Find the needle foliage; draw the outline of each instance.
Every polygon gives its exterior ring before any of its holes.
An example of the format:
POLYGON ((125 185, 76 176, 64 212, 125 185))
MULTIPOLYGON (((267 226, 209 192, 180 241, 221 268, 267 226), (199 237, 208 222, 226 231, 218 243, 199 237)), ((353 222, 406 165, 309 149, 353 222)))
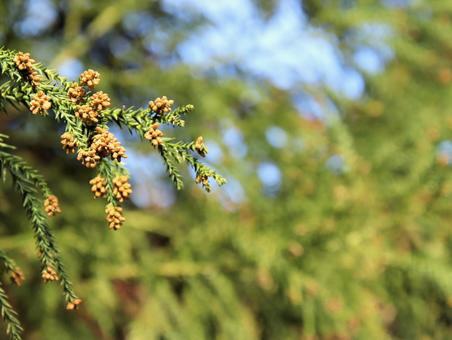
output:
MULTIPOLYGON (((5 17, 0 38, 7 48, 31 51, 35 58, 62 70, 69 65, 94 67, 103 76, 98 88, 111 94, 111 106, 103 108, 100 117, 88 109, 70 109, 73 129, 69 131, 64 116, 56 123, 50 110, 48 118, 30 114, 33 86, 28 83, 25 102, 16 108, 4 100, 9 115, 0 115, 0 127, 16 150, 8 148, 4 137, 1 151, 12 157, 18 156, 41 171, 49 186, 60 201, 62 213, 50 220, 67 270, 83 302, 75 313, 61 313, 61 291, 41 284, 31 230, 9 171, 0 191, 0 248, 20 265, 27 278, 20 287, 2 285, 23 322, 25 338, 54 339, 332 339, 452 339, 452 249, 451 216, 452 65, 451 60, 452 8, 448 1, 312 0, 282 2, 303 14, 300 20, 310 38, 321 42, 300 50, 303 61, 317 44, 331 48, 347 74, 357 74, 363 91, 352 100, 341 94, 350 78, 341 79, 337 87, 323 81, 326 73, 317 74, 315 67, 307 67, 297 83, 280 88, 264 76, 270 72, 280 78, 287 74, 272 64, 264 75, 253 73, 248 63, 238 62, 228 52, 192 67, 181 55, 200 51, 189 48, 200 41, 203 53, 211 49, 202 32, 223 41, 240 28, 240 35, 256 37, 228 15, 223 19, 234 26, 215 25, 214 5, 205 5, 206 12, 193 12, 187 1, 103 1, 48 1, 54 10, 54 21, 39 30, 27 31, 29 2, 0 1, 5 17), (79 136, 77 141, 86 152, 94 139, 96 147, 113 132, 128 156, 119 163, 108 155, 94 169, 85 169, 75 157, 68 158, 59 145, 59 136, 65 133, 79 136), (229 179, 220 191, 212 184, 210 195, 204 195, 195 182, 198 167, 191 157, 203 155, 202 141, 210 148, 205 160, 229 179), (145 103, 161 94, 169 94, 179 103, 193 103, 197 114, 188 114, 184 128, 179 128, 189 105, 162 115, 150 114, 149 107, 126 108, 137 103, 145 103), (105 232, 104 204, 113 203, 124 208, 125 223, 120 232, 105 232), (118 200, 130 194, 121 169, 123 162, 129 168, 133 197, 125 203, 118 200), (180 192, 168 184, 166 168, 177 186, 183 177, 194 177, 180 192), (98 118, 101 130, 79 121, 76 112, 87 121, 98 118), (314 74, 318 82, 303 82, 314 74), (104 183, 110 171, 119 173, 104 183), (191 169, 177 166, 179 159, 191 169), (201 130, 205 139, 196 139, 201 130)), ((262 34, 281 22, 281 31, 287 32, 277 12, 280 1, 249 1, 262 34)), ((265 52, 275 60, 296 45, 298 37, 284 36, 280 45, 258 50, 231 40, 249 60, 260 63, 265 52)), ((80 104, 67 99, 72 83, 54 89, 69 107, 106 102, 106 98, 92 91, 80 104)), ((15 264, 2 256, 5 272, 20 283, 22 277, 15 264)), ((8 323, 16 325, 14 314, 4 302, 8 323)), ((56 78, 37 66, 43 82, 56 78)), ((6 51, 11 68, 15 73, 14 51, 6 51)), ((73 139, 64 138, 65 150, 71 152, 73 139)), ((152 100, 151 108, 169 99, 152 100)), ((38 206, 43 215, 44 193, 38 206)))
MULTIPOLYGON (((124 149, 112 133, 108 132, 108 123, 114 123, 121 127, 126 127, 130 133, 135 133, 144 140, 148 139, 161 155, 167 167, 168 174, 179 190, 184 184, 175 164, 185 162, 194 168, 197 182, 201 183, 206 190, 210 191, 209 178, 213 178, 220 186, 226 181, 213 170, 199 162, 194 153, 205 156, 207 151, 200 136, 196 142, 184 143, 167 137, 157 128, 162 124, 171 124, 175 126, 184 127, 182 116, 192 111, 193 106, 189 105, 174 110, 170 109, 173 102, 165 97, 150 102, 149 108, 143 109, 124 108, 106 110, 110 105, 110 98, 103 92, 94 92, 94 87, 100 82, 100 75, 96 71, 88 70, 81 74, 78 83, 70 82, 35 61, 29 54, 0 48, 0 73, 2 77, 0 92, 0 106, 6 114, 9 107, 19 108, 23 106, 29 109, 32 114, 52 118, 63 124, 65 131, 61 137, 61 143, 67 154, 77 152, 77 159, 88 168, 97 168, 97 183, 91 188, 96 198, 105 196, 107 220, 110 229, 118 230, 125 220, 120 205, 131 193, 130 185, 127 180, 127 173, 121 162, 121 158, 127 157, 124 149)), ((42 277, 44 281, 59 281, 62 288, 67 310, 76 309, 81 302, 74 291, 65 270, 52 232, 48 225, 46 214, 52 216, 61 211, 57 197, 51 193, 49 186, 42 175, 19 156, 13 154, 14 147, 6 143, 7 135, 0 134, 0 168, 4 181, 10 176, 15 190, 20 194, 24 210, 32 225, 41 264, 42 277)), ((1 313, 6 325, 6 332, 12 339, 19 339, 22 329, 2 287, 0 293, 1 313)), ((6 269, 16 283, 19 270, 8 256, 3 253, 0 257, 3 261, 6 269)))

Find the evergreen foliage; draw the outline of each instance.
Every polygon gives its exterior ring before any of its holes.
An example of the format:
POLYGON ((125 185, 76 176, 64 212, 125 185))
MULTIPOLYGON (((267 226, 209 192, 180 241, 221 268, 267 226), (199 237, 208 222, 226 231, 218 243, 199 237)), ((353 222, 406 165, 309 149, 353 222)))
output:
MULTIPOLYGON (((197 181, 201 183, 206 190, 210 191, 209 178, 213 178, 220 186, 226 181, 214 171, 199 162, 192 152, 205 157, 205 145, 193 142, 184 143, 168 137, 160 138, 162 131, 156 144, 153 135, 160 123, 184 127, 184 122, 181 117, 193 109, 192 104, 172 111, 171 106, 173 102, 164 97, 151 102, 148 109, 123 108, 104 110, 111 105, 108 95, 102 92, 93 92, 94 87, 100 82, 100 74, 90 69, 81 74, 79 83, 72 83, 36 62, 29 54, 0 48, 0 71, 3 76, 0 92, 0 107, 7 113, 7 105, 28 107, 34 115, 50 116, 65 125, 65 131, 62 137, 63 148, 69 153, 77 152, 77 159, 88 168, 98 168, 98 175, 104 187, 101 195, 95 197, 105 197, 107 202, 106 211, 109 228, 115 230, 119 229, 124 221, 120 204, 129 197, 131 190, 127 178, 127 173, 121 162, 121 157, 126 157, 125 150, 114 136, 108 130, 108 123, 112 122, 128 128, 131 133, 135 132, 144 139, 148 139, 159 152, 167 166, 168 174, 179 190, 184 186, 176 164, 185 162, 193 167, 197 181), (87 117, 81 111, 87 112, 87 117)), ((6 135, 0 135, 0 170, 5 180, 7 172, 11 177, 16 191, 21 194, 23 206, 32 225, 41 264, 42 278, 46 281, 59 281, 69 310, 77 308, 81 301, 76 295, 66 274, 53 235, 48 226, 45 214, 53 216, 60 211, 58 200, 50 191, 49 187, 39 172, 31 167, 20 157, 9 153, 15 148, 5 143, 6 135)), ((8 334, 14 339, 20 339, 21 327, 3 289, 0 289, 1 310, 8 334)), ((17 273, 14 263, 3 252, 1 257, 5 266, 12 274, 17 273)))
MULTIPOLYGON (((41 170, 61 201, 64 213, 54 218, 61 254, 84 302, 76 313, 61 313, 59 290, 41 286, 36 273, 31 234, 10 185, 0 187, 0 247, 19 264, 28 278, 20 288, 3 286, 24 323, 25 338, 92 339, 396 339, 452 339, 452 316, 451 153, 447 147, 452 139, 450 38, 452 34, 452 9, 448 1, 306 0, 300 3, 309 29, 332 45, 345 68, 358 72, 364 79, 363 95, 352 101, 322 85, 304 84, 288 89, 280 89, 229 60, 214 60, 220 71, 210 66, 200 70, 178 62, 179 47, 186 37, 212 24, 209 19, 183 12, 169 12, 162 1, 107 1, 55 3, 58 10, 56 22, 34 35, 19 34, 14 22, 23 22, 25 2, 0 2, 2 13, 9 13, 2 28, 4 46, 29 50, 50 66, 72 58, 101 71, 102 88, 123 104, 142 103, 160 93, 169 93, 179 102, 192 102, 198 110, 184 129, 171 130, 177 138, 167 154, 177 160, 179 140, 187 140, 201 130, 214 158, 206 159, 228 177, 229 186, 206 197, 193 183, 186 183, 186 190, 172 193, 157 170, 158 159, 146 155, 169 131, 154 125, 147 148, 135 138, 124 138, 129 156, 141 159, 131 180, 136 192, 146 192, 128 205, 126 232, 105 234, 101 200, 86 199, 90 191, 79 184, 96 177, 65 157, 49 132, 63 128, 51 119, 31 119, 25 107, 15 109, 8 104, 8 116, 0 116, 1 131, 9 133, 17 154, 41 170), (380 71, 369 72, 354 58, 361 48, 372 51, 385 61, 380 71), (278 184, 262 182, 257 173, 263 166, 280 172, 278 184), (300 110, 295 96, 316 104, 300 110), (324 115, 318 118, 309 110, 314 106, 324 115), (126 49, 118 51, 117 42, 125 42, 126 49), (164 201, 168 191, 174 201, 164 201), (151 201, 140 201, 141 196, 152 197, 151 201)), ((105 108, 114 123, 132 130, 143 139, 147 131, 137 131, 142 109, 105 108)), ((271 21, 278 1, 253 1, 263 23, 271 21)), ((180 145, 191 153, 197 141, 180 145)), ((93 172, 104 171, 104 161, 93 172)))

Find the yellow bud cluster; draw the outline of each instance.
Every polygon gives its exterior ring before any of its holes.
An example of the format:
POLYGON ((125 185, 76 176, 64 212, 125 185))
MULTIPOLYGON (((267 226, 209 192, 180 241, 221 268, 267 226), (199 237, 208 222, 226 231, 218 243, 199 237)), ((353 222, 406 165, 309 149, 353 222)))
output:
POLYGON ((158 114, 165 114, 170 112, 171 111, 171 107, 174 103, 174 101, 169 99, 165 96, 162 97, 159 97, 149 102, 149 108, 154 112, 158 114))
POLYGON ((99 127, 95 128, 96 133, 93 137, 89 149, 79 150, 77 158, 82 164, 89 168, 95 168, 99 162, 102 158, 109 157, 120 162, 122 158, 126 158, 125 149, 116 138, 115 136, 106 129, 99 127))
POLYGON ((18 69, 22 71, 28 70, 30 69, 34 69, 33 63, 34 65, 35 61, 35 60, 31 58, 30 53, 27 53, 19 52, 15 55, 14 60, 18 69))
POLYGON ((77 104, 84 104, 77 107, 75 115, 84 122, 83 123, 89 126, 91 126, 98 124, 100 112, 111 105, 111 101, 108 95, 102 91, 97 92, 91 95, 90 99, 83 101, 83 99, 87 92, 85 91, 87 86, 89 88, 88 92, 89 94, 94 87, 100 83, 100 74, 96 71, 90 69, 81 73, 79 83, 73 83, 68 91, 68 96, 71 101, 77 104))
POLYGON ((96 152, 95 150, 89 149, 87 150, 79 150, 78 154, 77 155, 77 160, 79 160, 85 167, 90 168, 95 168, 100 160, 101 158, 96 152))
POLYGON ((163 143, 162 137, 164 136, 163 132, 157 128, 159 128, 159 123, 154 123, 145 134, 145 139, 149 140, 152 144, 152 145, 156 147, 162 145, 163 143))
POLYGON ((68 96, 71 101, 75 103, 79 103, 83 98, 85 96, 85 92, 84 88, 77 83, 73 83, 69 89, 68 92, 68 96))
POLYGON ((76 142, 74 137, 71 133, 67 132, 64 132, 60 137, 60 141, 63 147, 63 149, 66 153, 67 154, 71 154, 75 153, 76 149, 76 142))
POLYGON ((13 268, 15 269, 10 272, 10 278, 12 282, 18 286, 21 286, 25 279, 25 277, 22 271, 18 268, 13 268))
POLYGON ((66 308, 68 310, 74 310, 78 308, 78 307, 82 302, 82 300, 78 298, 77 298, 73 300, 72 301, 67 303, 66 308))
POLYGON ((106 206, 106 211, 105 209, 106 215, 106 219, 108 223, 109 228, 113 230, 119 230, 122 225, 122 224, 125 220, 122 213, 123 209, 120 207, 109 204, 109 205, 106 206))
POLYGON ((127 158, 125 153, 125 149, 116 138, 114 135, 107 130, 100 127, 96 127, 96 133, 93 138, 90 148, 96 152, 100 157, 104 157, 111 156, 111 158, 119 161, 123 158, 127 158))
POLYGON ((48 266, 47 268, 42 271, 42 275, 41 275, 44 282, 54 281, 58 281, 59 279, 59 277, 57 273, 52 267, 48 266))
POLYGON ((34 95, 32 100, 30 102, 30 111, 34 114, 46 115, 48 110, 51 108, 51 103, 49 97, 42 91, 40 91, 34 95))
POLYGON ((197 151, 200 156, 205 157, 207 153, 207 149, 204 143, 203 137, 201 136, 199 136, 196 140, 194 146, 195 150, 197 151))
POLYGON ((196 177, 195 182, 198 184, 202 184, 202 185, 208 193, 211 190, 209 181, 209 177, 207 175, 203 174, 198 174, 196 177))
POLYGON ((96 177, 90 180, 91 190, 94 195, 94 198, 98 198, 103 197, 105 196, 107 191, 106 184, 106 180, 100 176, 96 176, 96 177))
POLYGON ((100 81, 100 73, 91 69, 89 69, 85 71, 80 75, 80 84, 88 86, 90 88, 94 88, 94 86, 98 85, 100 81))
POLYGON ((113 181, 114 186, 113 193, 113 194, 118 201, 121 202, 129 198, 129 197, 132 192, 131 185, 128 180, 128 176, 117 176, 113 181))
POLYGON ((102 91, 100 91, 93 94, 90 99, 90 103, 91 107, 98 111, 100 111, 110 106, 111 104, 110 98, 109 98, 108 94, 107 94, 102 91))
POLYGON ((78 107, 77 111, 75 113, 76 117, 77 117, 83 121, 86 125, 94 125, 98 123, 98 112, 93 109, 90 105, 85 104, 78 107))
POLYGON ((48 195, 44 202, 44 207, 46 212, 48 216, 53 216, 61 212, 61 210, 59 206, 59 202, 57 197, 54 195, 48 195))
POLYGON ((41 80, 41 78, 36 69, 34 66, 35 62, 35 60, 31 58, 29 53, 18 52, 15 56, 14 59, 15 64, 16 62, 16 66, 20 71, 24 72, 33 85, 35 86, 39 84, 41 80))

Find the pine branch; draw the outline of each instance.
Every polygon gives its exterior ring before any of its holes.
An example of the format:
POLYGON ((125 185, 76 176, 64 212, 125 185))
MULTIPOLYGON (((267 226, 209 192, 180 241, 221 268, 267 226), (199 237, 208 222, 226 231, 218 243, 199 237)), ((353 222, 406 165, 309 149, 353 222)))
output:
POLYGON ((0 312, 4 321, 6 325, 6 332, 10 338, 10 339, 15 340, 22 340, 21 334, 23 330, 22 326, 17 318, 17 314, 9 302, 5 291, 2 285, 0 283, 0 312))
MULTIPOLYGON (((208 153, 201 136, 193 142, 186 143, 167 136, 159 129, 160 124, 167 124, 176 127, 185 127, 184 116, 195 108, 190 104, 172 110, 173 101, 164 96, 150 101, 148 109, 134 108, 110 108, 111 103, 108 95, 102 91, 94 92, 94 87, 100 82, 100 74, 92 70, 87 70, 81 74, 78 82, 71 82, 32 59, 28 53, 17 52, 0 47, 0 110, 6 111, 9 104, 19 109, 23 106, 29 109, 33 115, 51 118, 65 125, 65 132, 60 136, 63 148, 68 154, 77 152, 77 159, 87 168, 97 168, 97 176, 90 181, 92 191, 96 199, 103 196, 106 200, 106 219, 110 229, 119 230, 124 221, 121 203, 131 195, 131 189, 127 172, 120 160, 127 157, 125 149, 118 140, 108 129, 108 125, 112 123, 139 135, 143 140, 149 141, 163 159, 169 176, 179 190, 183 188, 183 181, 177 165, 184 163, 192 167, 196 174, 196 182, 201 184, 206 190, 210 191, 209 178, 213 178, 219 185, 226 183, 225 179, 195 157, 195 153, 203 157, 208 153)), ((57 197, 52 194, 45 180, 39 172, 30 166, 21 158, 10 153, 14 148, 6 143, 7 135, 0 135, 0 170, 4 180, 7 173, 11 176, 14 188, 21 196, 23 206, 32 225, 42 267, 42 276, 45 281, 59 280, 67 303, 67 309, 75 309, 81 301, 76 295, 66 274, 52 233, 48 225, 44 211, 50 216, 60 212, 57 197)), ((0 257, 8 271, 13 271, 16 264, 0 251, 0 257)), ((15 320, 6 313, 9 324, 15 320)))
MULTIPOLYGON (((31 223, 32 223, 37 246, 40 256, 42 271, 46 270, 48 267, 56 269, 60 277, 60 281, 66 302, 70 302, 78 298, 73 290, 72 285, 66 274, 61 260, 60 255, 55 243, 54 237, 47 225, 46 218, 43 213, 43 208, 42 192, 37 191, 36 188, 48 188, 47 184, 42 180, 42 177, 37 175, 36 171, 30 171, 31 168, 19 157, 0 151, 0 170, 9 172, 13 180, 15 189, 21 194, 23 206, 31 223)), ((49 189, 45 189, 44 193, 49 192, 49 189)))
POLYGON ((17 267, 17 266, 13 260, 2 251, 0 249, 0 261, 2 261, 4 265, 6 270, 9 272, 14 271, 17 267))

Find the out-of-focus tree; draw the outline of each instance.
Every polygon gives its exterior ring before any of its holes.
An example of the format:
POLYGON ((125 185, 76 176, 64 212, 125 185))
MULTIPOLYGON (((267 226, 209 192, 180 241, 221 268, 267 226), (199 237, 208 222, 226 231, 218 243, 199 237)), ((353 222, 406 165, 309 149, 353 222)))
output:
MULTIPOLYGON (((0 248, 17 258, 28 278, 22 288, 7 288, 25 323, 27 338, 68 338, 192 339, 401 338, 448 338, 452 336, 451 217, 451 100, 452 65, 449 60, 452 6, 446 2, 370 1, 302 1, 305 27, 329 42, 345 70, 355 71, 365 81, 363 91, 352 100, 343 95, 347 84, 291 82, 289 86, 260 77, 244 65, 219 54, 211 63, 193 67, 184 63, 183 47, 213 25, 212 17, 191 10, 186 1, 126 1, 2 1, 1 45, 30 52, 38 59, 72 75, 89 66, 104 74, 103 88, 117 98, 117 105, 145 102, 148 98, 167 93, 180 103, 191 102, 197 107, 181 137, 193 138, 196 131, 211 131, 205 137, 210 150, 210 162, 228 176, 229 184, 208 197, 190 185, 178 193, 162 182, 162 168, 151 153, 138 146, 129 161, 135 187, 134 204, 140 208, 126 213, 127 223, 120 234, 105 233, 101 204, 93 204, 80 184, 93 176, 75 162, 67 164, 48 129, 59 129, 56 125, 29 119, 26 112, 17 111, 1 117, 0 126, 29 161, 44 172, 53 190, 59 195, 64 213, 53 224, 70 274, 86 304, 75 314, 62 314, 58 290, 39 283, 29 225, 7 184, 0 193, 0 248)), ((274 19, 278 1, 255 2, 256 20, 267 23, 274 19)), ((124 137, 126 144, 135 145, 135 139, 124 137)))

